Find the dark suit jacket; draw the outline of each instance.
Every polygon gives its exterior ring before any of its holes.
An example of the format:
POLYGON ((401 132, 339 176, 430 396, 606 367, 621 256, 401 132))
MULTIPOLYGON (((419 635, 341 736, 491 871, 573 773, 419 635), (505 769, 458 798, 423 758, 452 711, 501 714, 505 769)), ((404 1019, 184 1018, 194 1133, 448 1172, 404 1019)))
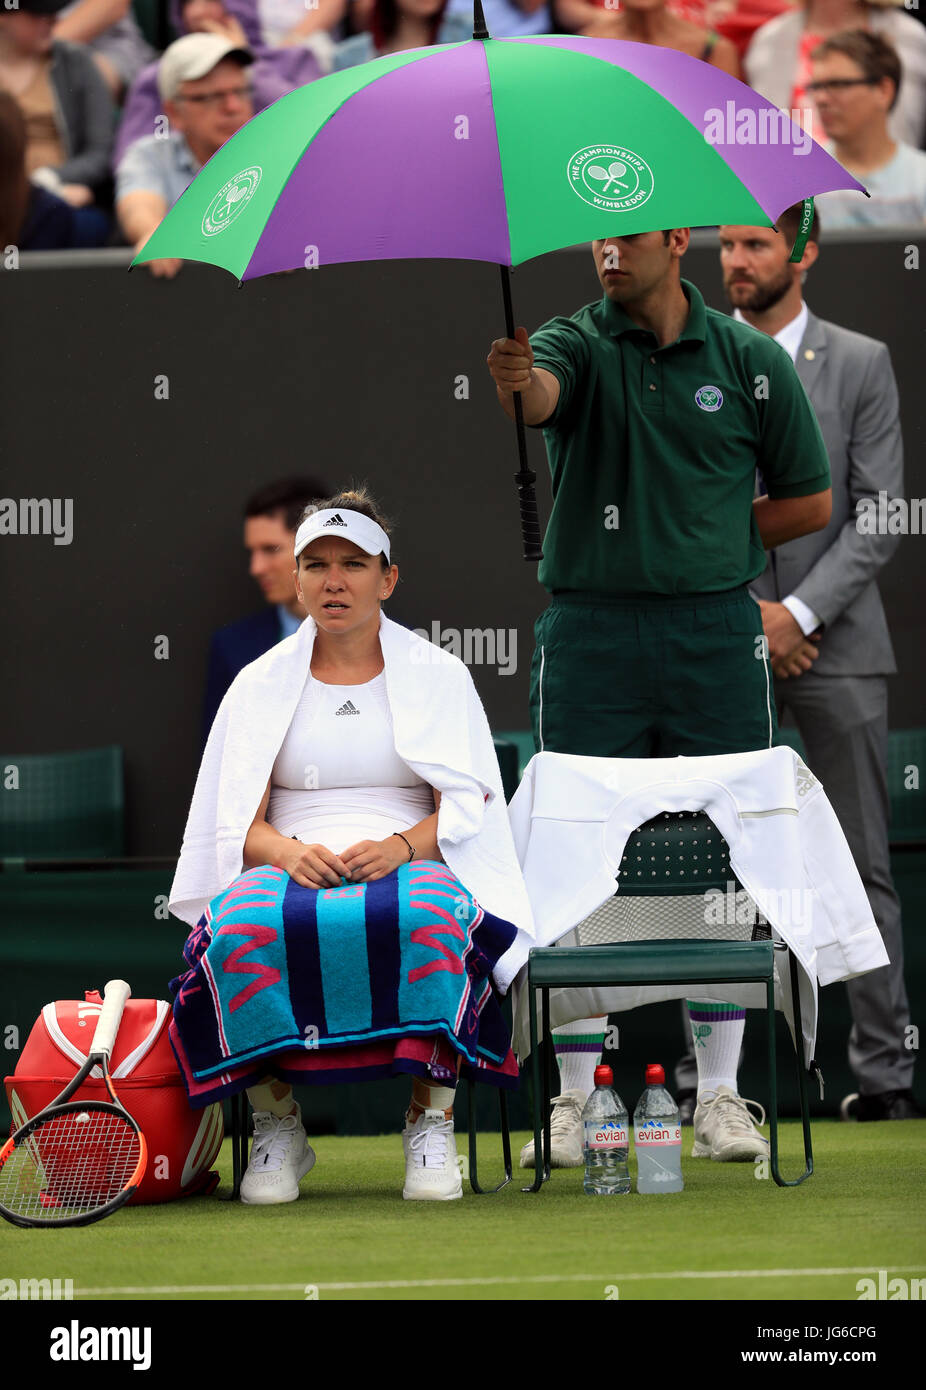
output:
POLYGON ((860 535, 856 528, 858 499, 877 498, 880 490, 891 498, 903 496, 903 459, 897 388, 886 344, 818 318, 811 311, 794 365, 816 414, 828 453, 832 480, 832 518, 825 529, 778 546, 764 573, 749 586, 755 598, 778 601, 792 594, 807 604, 825 624, 819 655, 812 668, 819 675, 881 675, 896 672, 893 650, 876 579, 879 571, 893 554, 900 539, 897 535, 860 535))
POLYGON ((211 643, 203 715, 203 746, 207 739, 216 713, 229 686, 240 670, 272 648, 283 637, 277 611, 274 606, 267 606, 260 612, 219 629, 213 635, 211 643))

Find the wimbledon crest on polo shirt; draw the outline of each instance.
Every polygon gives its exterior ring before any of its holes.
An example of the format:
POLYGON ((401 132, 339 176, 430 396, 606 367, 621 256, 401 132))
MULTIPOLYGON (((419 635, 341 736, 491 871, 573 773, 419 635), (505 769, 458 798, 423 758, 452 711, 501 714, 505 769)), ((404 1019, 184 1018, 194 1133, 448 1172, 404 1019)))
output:
POLYGON ((696 403, 703 411, 711 413, 719 410, 723 404, 723 395, 719 387, 712 385, 703 385, 697 391, 694 398, 696 403))
POLYGON ((261 166, 251 166, 240 171, 221 188, 210 204, 203 218, 202 231, 205 236, 214 236, 226 230, 242 213, 258 188, 262 175, 261 166))
POLYGON ((643 205, 653 195, 654 177, 651 167, 640 156, 625 147, 609 144, 587 146, 575 152, 568 162, 567 175, 573 191, 589 205, 607 211, 633 210, 643 205))

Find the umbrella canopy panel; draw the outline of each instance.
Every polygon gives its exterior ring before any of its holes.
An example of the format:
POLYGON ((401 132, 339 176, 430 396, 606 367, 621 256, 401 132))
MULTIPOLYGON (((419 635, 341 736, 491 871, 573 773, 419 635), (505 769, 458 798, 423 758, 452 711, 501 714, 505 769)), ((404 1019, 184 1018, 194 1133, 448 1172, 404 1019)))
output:
POLYGON ((283 97, 248 123, 217 152, 158 228, 135 263, 166 256, 218 263, 241 279, 292 269, 353 261, 414 258, 475 259, 513 266, 553 249, 611 234, 724 223, 768 225, 785 207, 812 193, 859 184, 785 116, 736 79, 683 54, 647 45, 556 36, 526 39, 475 41, 404 51, 322 79, 283 97))

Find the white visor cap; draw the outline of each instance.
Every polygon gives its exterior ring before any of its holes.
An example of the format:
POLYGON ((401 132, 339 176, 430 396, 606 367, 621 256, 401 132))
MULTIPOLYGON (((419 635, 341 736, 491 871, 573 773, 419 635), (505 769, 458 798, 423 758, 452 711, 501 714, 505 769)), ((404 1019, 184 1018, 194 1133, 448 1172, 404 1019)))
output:
POLYGON ((294 559, 313 541, 321 537, 338 536, 347 539, 371 556, 383 554, 390 564, 390 543, 385 531, 374 521, 361 513, 353 510, 341 508, 337 510, 329 509, 319 510, 302 522, 297 531, 294 548, 294 559))

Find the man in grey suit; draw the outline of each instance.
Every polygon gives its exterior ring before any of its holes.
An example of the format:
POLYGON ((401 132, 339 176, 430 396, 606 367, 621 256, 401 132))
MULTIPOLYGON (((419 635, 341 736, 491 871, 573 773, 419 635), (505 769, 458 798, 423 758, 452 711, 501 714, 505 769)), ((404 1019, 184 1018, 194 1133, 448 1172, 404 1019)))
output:
POLYGON ((802 301, 802 281, 819 254, 816 218, 800 264, 787 261, 797 233, 799 208, 792 208, 778 219, 780 233, 761 228, 721 226, 719 230, 724 287, 738 317, 773 337, 790 354, 816 414, 829 455, 833 494, 832 518, 825 529, 784 544, 771 552, 766 571, 751 587, 761 606, 774 676, 779 718, 790 709, 804 742, 808 762, 822 782, 848 840, 892 964, 846 984, 854 1022, 849 1037, 849 1059, 860 1093, 843 1101, 843 1117, 869 1121, 924 1115, 912 1093, 914 1053, 905 1046, 909 1011, 903 976, 903 948, 899 903, 891 875, 888 843, 887 742, 887 676, 897 670, 876 576, 899 542, 899 536, 859 534, 856 524, 858 499, 903 496, 903 464, 897 388, 886 344, 817 318, 802 301))

